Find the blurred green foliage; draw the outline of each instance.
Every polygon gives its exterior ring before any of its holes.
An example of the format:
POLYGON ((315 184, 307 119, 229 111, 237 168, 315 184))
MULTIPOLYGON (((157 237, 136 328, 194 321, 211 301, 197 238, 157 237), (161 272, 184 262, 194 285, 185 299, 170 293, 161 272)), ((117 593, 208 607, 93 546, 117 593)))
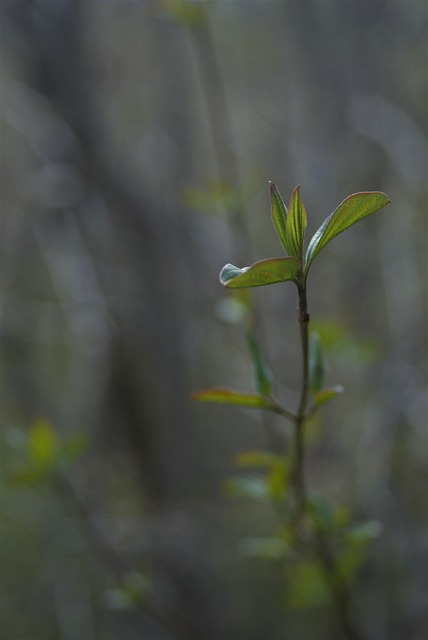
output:
POLYGON ((15 449, 21 458, 18 469, 11 474, 7 480, 7 484, 12 487, 36 486, 40 483, 47 482, 54 480, 56 476, 67 473, 88 447, 88 436, 83 432, 76 432, 65 440, 61 441, 55 428, 48 420, 40 418, 30 425, 27 431, 11 426, 6 433, 6 442, 15 449))

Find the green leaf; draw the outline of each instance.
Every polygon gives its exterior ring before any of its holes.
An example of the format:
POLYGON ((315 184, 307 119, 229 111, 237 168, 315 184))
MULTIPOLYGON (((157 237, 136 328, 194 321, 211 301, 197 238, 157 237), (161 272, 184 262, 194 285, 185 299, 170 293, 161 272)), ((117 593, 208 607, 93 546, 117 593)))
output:
POLYGON ((312 494, 308 499, 308 503, 310 511, 314 524, 319 528, 323 530, 327 530, 333 526, 334 520, 334 512, 326 500, 317 494, 312 494))
POLYGON ((351 519, 351 513, 348 507, 340 506, 335 509, 334 514, 333 523, 334 529, 343 529, 344 527, 348 527, 351 519))
POLYGON ((28 436, 27 449, 30 460, 37 466, 46 468, 52 466, 55 460, 59 445, 58 438, 54 428, 46 419, 38 419, 30 428, 28 436))
POLYGON ((252 330, 248 328, 247 335, 247 341, 252 361, 257 392, 263 396, 270 396, 273 386, 273 378, 272 373, 263 356, 260 345, 252 330))
POLYGON ((76 432, 70 436, 67 440, 62 443, 60 447, 59 454, 62 464, 67 469, 89 448, 89 440, 87 435, 82 432, 76 432))
POLYGON ((324 247, 329 242, 339 234, 360 220, 390 203, 388 196, 384 193, 380 192, 360 192, 347 197, 325 221, 314 235, 309 244, 306 254, 307 269, 315 257, 324 247))
MULTIPOLYGON (((234 460, 235 465, 239 468, 246 469, 268 469, 268 475, 264 478, 262 478, 264 487, 263 491, 274 500, 280 500, 284 495, 288 485, 288 466, 282 456, 277 455, 266 452, 256 451, 254 452, 248 452, 238 455, 234 460)), ((260 481, 259 476, 256 481, 260 481)))
POLYGON ((242 476, 244 477, 230 478, 223 483, 223 490, 225 494, 231 497, 242 497, 264 501, 269 499, 270 494, 270 490, 265 478, 257 476, 242 476))
POLYGON ((315 561, 304 561, 295 566, 289 573, 288 578, 287 603, 290 608, 299 609, 309 607, 325 605, 329 602, 329 593, 323 577, 318 563, 315 561))
POLYGON ((345 391, 344 387, 340 385, 334 385, 336 386, 321 389, 313 394, 313 401, 315 406, 318 407, 332 399, 341 394, 345 391))
POLYGON ((319 334, 315 332, 312 332, 310 337, 309 360, 310 387, 312 392, 315 393, 319 391, 324 385, 325 371, 323 353, 319 334))
POLYGON ((240 268, 230 264, 225 265, 220 273, 220 282, 225 286, 229 288, 241 288, 262 286, 292 280, 296 277, 301 268, 301 264, 299 260, 293 257, 288 258, 270 258, 259 261, 248 267, 240 268))
POLYGON ((249 291, 245 289, 237 289, 232 292, 228 291, 225 296, 220 298, 215 305, 215 313, 221 320, 234 325, 242 325, 243 321, 248 319, 251 312, 251 305, 247 303, 243 296, 243 294, 248 297, 249 291))
POLYGON ((43 484, 47 479, 51 478, 49 469, 38 467, 36 468, 32 467, 28 467, 15 473, 8 478, 7 485, 10 488, 32 487, 43 484))
POLYGON ((366 560, 368 553, 368 546, 371 541, 380 535, 382 528, 381 524, 376 521, 370 521, 352 527, 347 530, 345 536, 345 544, 338 555, 337 562, 339 570, 345 579, 350 582, 352 581, 363 564, 366 560))
POLYGON ((267 479, 270 490, 270 493, 272 500, 277 501, 284 497, 288 486, 289 475, 288 471, 288 467, 283 458, 273 464, 267 479))
POLYGON ((125 576, 124 580, 117 588, 106 591, 104 595, 105 604, 109 608, 115 610, 120 610, 129 611, 139 608, 149 595, 152 583, 148 577, 134 571, 125 576))
POLYGON ((270 401, 266 398, 257 394, 241 392, 226 388, 220 387, 214 387, 191 394, 191 399, 198 401, 223 404, 234 405, 251 408, 266 409, 271 409, 272 406, 270 401))
POLYGON ((375 341, 368 339, 361 335, 359 336, 345 323, 336 317, 331 317, 322 321, 316 320, 312 320, 312 327, 320 334, 322 345, 331 353, 338 356, 341 360, 346 362, 350 366, 364 362, 370 362, 380 355, 380 347, 375 341))
POLYGON ((377 521, 370 521, 351 527, 347 532, 347 540, 350 542, 359 544, 368 542, 376 538, 381 534, 382 530, 382 525, 377 521))
POLYGON ((271 469, 276 462, 282 460, 282 457, 275 454, 263 451, 251 451, 238 454, 234 459, 234 465, 241 469, 248 468, 264 468, 271 469))
POLYGON ((160 15, 185 26, 194 27, 200 24, 205 17, 207 12, 207 7, 208 3, 194 0, 158 0, 160 15))
POLYGON ((287 221, 288 211, 276 186, 273 182, 269 182, 271 203, 271 211, 272 221, 277 234, 286 254, 288 254, 287 231, 287 221))
POLYGON ((368 553, 368 549, 367 544, 347 544, 337 555, 336 561, 338 569, 343 578, 350 584, 356 576, 358 572, 366 560, 368 553))
POLYGON ((307 223, 306 211, 300 195, 300 185, 298 185, 293 192, 290 200, 288 216, 286 222, 286 235, 287 253, 301 260, 303 260, 305 231, 307 223))
POLYGON ((126 590, 121 588, 111 589, 107 590, 104 594, 104 603, 107 608, 114 611, 118 611, 129 612, 134 610, 138 608, 141 604, 134 601, 132 597, 126 590))

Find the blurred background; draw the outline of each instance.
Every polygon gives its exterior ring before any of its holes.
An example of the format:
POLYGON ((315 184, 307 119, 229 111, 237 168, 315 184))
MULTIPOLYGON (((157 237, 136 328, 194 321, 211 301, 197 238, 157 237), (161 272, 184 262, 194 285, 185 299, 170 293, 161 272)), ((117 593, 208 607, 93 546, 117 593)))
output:
MULTIPOLYGON (((252 383, 243 304, 219 286, 218 272, 227 261, 241 266, 283 252, 271 226, 268 181, 274 180, 286 201, 298 183, 307 209, 309 237, 347 194, 363 190, 385 190, 393 203, 334 241, 317 259, 309 277, 309 309, 326 351, 328 384, 343 384, 347 392, 326 408, 308 431, 307 483, 336 507, 349 506, 356 520, 377 520, 382 534, 372 542, 353 582, 353 611, 363 631, 374 640, 416 640, 428 637, 427 487, 428 471, 426 368, 427 336, 427 3, 415 1, 158 1, 2 0, 1 5, 2 88, 1 109, 2 290, 1 359, 2 363, 1 636, 4 640, 280 640, 339 640, 344 637, 330 606, 304 596, 289 600, 283 564, 252 554, 244 539, 271 534, 277 526, 275 513, 266 502, 225 495, 224 480, 234 474, 233 458, 242 451, 268 448, 260 413, 189 401, 191 391, 218 384, 250 391, 252 383)), ((297 403, 300 368, 295 288, 288 283, 254 290, 258 335, 275 376, 277 393, 291 409, 297 403)))

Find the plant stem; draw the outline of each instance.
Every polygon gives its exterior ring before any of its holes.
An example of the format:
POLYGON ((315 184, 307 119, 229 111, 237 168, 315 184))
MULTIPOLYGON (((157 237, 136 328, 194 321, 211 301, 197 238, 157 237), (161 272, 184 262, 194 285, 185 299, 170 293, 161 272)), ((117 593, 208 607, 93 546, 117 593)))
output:
POLYGON ((270 408, 272 412, 285 418, 291 422, 296 424, 296 417, 294 414, 283 407, 276 401, 274 401, 270 408))
POLYGON ((304 455, 305 451, 304 442, 304 429, 309 386, 309 355, 308 326, 310 317, 307 308, 306 288, 305 284, 298 284, 298 318, 300 325, 302 356, 302 381, 301 394, 295 424, 295 437, 294 446, 295 450, 294 469, 294 483, 296 502, 296 525, 305 511, 306 499, 306 491, 304 473, 304 455))
MULTIPOLYGON (((302 381, 299 405, 295 418, 294 443, 294 460, 293 481, 295 497, 295 524, 297 540, 299 540, 299 532, 301 528, 302 520, 307 511, 307 498, 304 468, 305 449, 304 434, 305 424, 308 418, 307 409, 309 394, 309 322, 310 318, 307 306, 306 286, 305 282, 299 282, 297 286, 298 290, 298 318, 300 326, 302 357, 302 381)), ((344 634, 350 640, 363 640, 359 630, 355 627, 350 614, 350 595, 348 586, 343 578, 323 533, 318 531, 310 544, 314 549, 326 583, 331 595, 334 606, 344 634)))
POLYGON ((325 583, 327 584, 336 612, 344 633, 349 640, 364 640, 352 619, 350 611, 350 594, 349 589, 338 567, 334 557, 322 532, 318 531, 317 534, 316 549, 318 560, 324 576, 325 583))

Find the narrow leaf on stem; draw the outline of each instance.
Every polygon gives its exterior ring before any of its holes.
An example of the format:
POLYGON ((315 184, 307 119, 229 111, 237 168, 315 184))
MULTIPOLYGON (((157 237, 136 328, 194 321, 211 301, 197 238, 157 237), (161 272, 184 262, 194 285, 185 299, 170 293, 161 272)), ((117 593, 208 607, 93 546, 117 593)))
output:
POLYGON ((344 387, 340 385, 334 385, 336 386, 321 389, 317 391, 317 392, 313 394, 313 401, 315 406, 318 407, 341 394, 345 391, 344 387))
POLYGON ((235 456, 234 460, 234 464, 237 468, 242 469, 264 468, 271 469, 275 463, 283 461, 282 457, 276 454, 264 451, 246 451, 235 456))
POLYGON ((329 242, 339 234, 360 220, 390 203, 388 196, 384 193, 380 192, 360 192, 348 196, 324 222, 315 234, 311 240, 306 253, 307 268, 315 257, 324 247, 329 242))
POLYGON ((310 337, 309 358, 310 386, 312 393, 318 392, 324 385, 325 372, 323 352, 319 334, 316 332, 312 332, 310 337))
POLYGON ((301 260, 303 259, 305 231, 307 224, 306 210, 300 195, 300 185, 294 189, 291 197, 289 207, 289 211, 286 223, 286 238, 288 250, 288 254, 301 260))
POLYGON ((263 396, 270 396, 273 388, 273 378, 272 373, 264 358, 259 342, 251 329, 248 329, 247 334, 247 341, 253 366, 256 388, 258 393, 263 396))
POLYGON ((273 182, 269 182, 270 190, 272 222, 286 254, 288 254, 287 241, 287 231, 286 227, 288 212, 281 196, 276 186, 273 182))
POLYGON ((191 394, 191 399, 198 401, 223 404, 234 405, 251 408, 267 409, 271 409, 271 402, 266 398, 257 394, 242 392, 222 387, 213 387, 191 394))

